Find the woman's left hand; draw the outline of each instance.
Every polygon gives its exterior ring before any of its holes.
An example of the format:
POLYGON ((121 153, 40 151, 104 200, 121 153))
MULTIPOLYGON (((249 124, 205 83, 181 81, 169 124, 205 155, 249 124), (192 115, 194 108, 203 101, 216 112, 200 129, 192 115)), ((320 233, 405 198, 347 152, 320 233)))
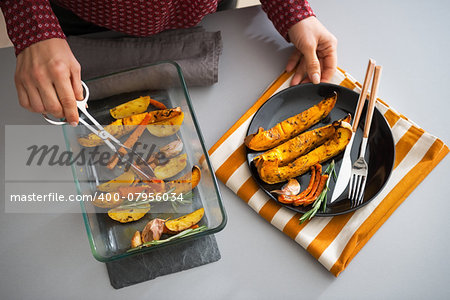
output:
POLYGON ((302 20, 291 27, 288 33, 291 41, 297 49, 291 56, 286 67, 286 71, 289 72, 296 69, 295 73, 290 84, 295 85, 302 83, 310 82, 317 84, 323 81, 329 81, 335 72, 337 65, 337 40, 320 22, 317 18, 312 16, 302 20))

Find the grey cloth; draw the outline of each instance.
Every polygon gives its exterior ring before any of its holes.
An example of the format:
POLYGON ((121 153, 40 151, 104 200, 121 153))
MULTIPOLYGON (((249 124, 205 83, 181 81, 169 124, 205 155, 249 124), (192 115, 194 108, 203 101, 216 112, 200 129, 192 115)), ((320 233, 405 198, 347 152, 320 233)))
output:
POLYGON ((210 235, 200 238, 175 245, 165 247, 143 255, 138 255, 112 262, 106 263, 111 285, 116 289, 119 289, 131 285, 156 278, 160 276, 185 270, 217 261, 221 258, 214 235, 210 235))
POLYGON ((115 33, 101 33, 82 36, 68 36, 68 42, 75 56, 82 66, 82 79, 90 81, 91 99, 98 99, 121 93, 138 90, 167 88, 180 83, 174 72, 163 68, 140 68, 140 67, 163 60, 171 60, 177 62, 181 68, 187 86, 202 86, 214 84, 218 79, 218 62, 222 49, 221 32, 207 32, 201 27, 193 27, 195 28, 171 30, 149 37, 142 38, 136 37, 130 37, 115 33), (98 77, 139 67, 139 69, 102 78, 98 77))

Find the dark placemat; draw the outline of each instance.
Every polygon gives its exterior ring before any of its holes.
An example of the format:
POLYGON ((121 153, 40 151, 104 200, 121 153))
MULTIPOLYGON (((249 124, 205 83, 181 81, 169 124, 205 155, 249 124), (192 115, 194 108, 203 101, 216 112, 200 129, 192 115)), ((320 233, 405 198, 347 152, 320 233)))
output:
POLYGON ((112 262, 106 263, 111 285, 116 289, 118 289, 135 284, 153 279, 157 277, 189 269, 217 261, 221 258, 221 257, 214 234, 190 241, 187 241, 177 245, 173 245, 156 250, 149 253, 137 255, 127 258, 112 262))

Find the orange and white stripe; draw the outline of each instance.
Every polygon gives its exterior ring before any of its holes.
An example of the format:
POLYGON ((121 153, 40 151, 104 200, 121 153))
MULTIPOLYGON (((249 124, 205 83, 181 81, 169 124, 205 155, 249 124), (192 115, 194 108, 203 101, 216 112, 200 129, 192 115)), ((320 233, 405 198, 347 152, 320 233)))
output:
MULTIPOLYGON (((216 176, 260 215, 303 247, 331 272, 336 276, 342 271, 382 224, 413 190, 444 157, 449 151, 448 147, 440 140, 422 129, 379 99, 376 105, 378 110, 383 113, 391 128, 395 143, 396 153, 394 169, 388 182, 383 190, 369 204, 354 212, 334 217, 315 218, 300 225, 298 219, 302 216, 283 207, 271 199, 259 189, 252 177, 246 162, 245 147, 243 143, 250 121, 260 106, 274 94, 288 87, 292 74, 284 73, 276 79, 256 102, 225 134, 209 151, 211 161, 216 171, 216 176)), ((345 71, 338 69, 331 82, 354 90, 359 93, 361 85, 345 71)))

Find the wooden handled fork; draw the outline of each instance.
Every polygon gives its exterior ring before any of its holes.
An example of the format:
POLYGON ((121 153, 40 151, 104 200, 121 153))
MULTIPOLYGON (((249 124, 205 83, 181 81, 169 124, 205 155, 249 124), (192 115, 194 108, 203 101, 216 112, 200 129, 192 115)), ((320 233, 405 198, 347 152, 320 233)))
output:
POLYGON ((364 158, 366 150, 368 138, 370 130, 374 108, 376 102, 376 98, 382 67, 377 65, 375 68, 371 91, 367 110, 362 142, 361 141, 360 155, 353 165, 351 175, 349 191, 349 198, 352 202, 352 205, 355 206, 360 205, 363 199, 366 182, 367 181, 368 167, 367 163, 364 158))

